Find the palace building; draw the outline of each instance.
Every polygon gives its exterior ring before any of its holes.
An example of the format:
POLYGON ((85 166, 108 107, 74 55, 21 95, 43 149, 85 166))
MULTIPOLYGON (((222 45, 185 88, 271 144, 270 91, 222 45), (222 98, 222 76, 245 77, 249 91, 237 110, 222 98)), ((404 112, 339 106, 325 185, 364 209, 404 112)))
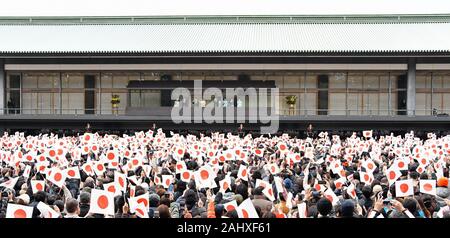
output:
MULTIPOLYGON (((280 129, 303 130, 311 123, 318 129, 350 129, 379 128, 408 130, 414 128, 450 130, 450 15, 352 15, 284 16, 196 16, 112 17, 0 17, 0 129, 83 128, 88 122, 93 128, 142 129, 151 127, 153 123, 170 129, 237 128, 235 124, 174 124, 169 115, 175 102, 171 98, 171 92, 178 87, 192 88, 193 80, 202 80, 204 87, 230 88, 245 87, 278 89, 280 129)), ((250 108, 257 105, 248 102, 239 106, 250 108)), ((244 128, 253 128, 250 123, 244 128)))

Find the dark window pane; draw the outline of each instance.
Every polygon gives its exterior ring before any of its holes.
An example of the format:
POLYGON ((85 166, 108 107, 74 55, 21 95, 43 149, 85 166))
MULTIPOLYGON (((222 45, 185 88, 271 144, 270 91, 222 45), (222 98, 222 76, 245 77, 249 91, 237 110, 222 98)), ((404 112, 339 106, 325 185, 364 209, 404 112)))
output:
POLYGON ((20 75, 10 75, 9 80, 11 81, 9 82, 10 88, 18 88, 16 89, 20 88, 20 75))

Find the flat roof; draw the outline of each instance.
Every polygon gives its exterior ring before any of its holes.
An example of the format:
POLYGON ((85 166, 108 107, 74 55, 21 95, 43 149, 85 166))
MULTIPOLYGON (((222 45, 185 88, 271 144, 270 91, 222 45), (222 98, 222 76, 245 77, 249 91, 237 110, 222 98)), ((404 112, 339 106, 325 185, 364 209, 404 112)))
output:
POLYGON ((450 54, 450 14, 438 14, 436 15, 314 15, 250 16, 153 16, 101 17, 0 17, 0 54, 152 54, 192 54, 215 53, 219 54, 236 53, 246 54, 263 53, 333 54, 346 53, 364 54, 397 53, 450 54))

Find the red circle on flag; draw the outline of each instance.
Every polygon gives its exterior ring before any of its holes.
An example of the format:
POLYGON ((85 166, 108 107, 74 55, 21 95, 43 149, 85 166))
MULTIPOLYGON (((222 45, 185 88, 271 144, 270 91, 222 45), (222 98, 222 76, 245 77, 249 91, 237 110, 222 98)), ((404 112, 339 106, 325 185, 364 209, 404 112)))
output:
POLYGON ((427 159, 423 158, 421 159, 421 163, 425 165, 427 161, 425 160, 427 159))
POLYGON ((337 182, 336 184, 336 188, 340 189, 342 187, 342 183, 341 182, 337 182))
POLYGON ((406 184, 404 183, 400 185, 400 190, 402 193, 406 193, 409 189, 409 188, 408 184, 406 184))
POLYGON ((182 149, 178 149, 177 153, 180 155, 183 155, 184 154, 182 149))
POLYGON ((100 207, 98 208, 104 209, 108 207, 109 203, 107 196, 103 195, 102 195, 98 197, 97 204, 100 207))
POLYGON ((144 198, 139 198, 137 201, 137 203, 143 203, 146 208, 148 204, 148 201, 144 198))
POLYGON ((98 170, 102 171, 104 168, 105 167, 101 164, 98 164, 97 167, 98 170))
POLYGON ((245 169, 243 169, 241 174, 243 178, 244 177, 247 175, 247 170, 245 169))
POLYGON ((244 218, 249 218, 249 216, 248 212, 244 209, 242 209, 242 214, 244 218))
POLYGON ((62 178, 62 174, 58 172, 54 175, 55 182, 56 181, 58 182, 61 181, 62 178))
POLYGON ((109 152, 107 156, 108 160, 113 160, 115 158, 115 154, 113 152, 109 152))
POLYGON ((273 192, 272 189, 268 189, 268 192, 270 196, 273 196, 273 192))
POLYGON ((235 207, 233 205, 229 204, 228 206, 227 204, 226 210, 229 211, 235 210, 235 207))
POLYGON ((166 179, 165 183, 167 187, 168 186, 170 185, 170 179, 166 179))
POLYGON ((369 181, 370 178, 368 174, 365 174, 364 176, 364 180, 367 181, 369 181))
POLYGON ((41 183, 37 183, 36 186, 36 190, 41 191, 43 191, 43 187, 41 183))
POLYGON ((401 161, 398 163, 398 167, 403 168, 405 165, 403 161, 401 161))
POLYGON ((133 163, 134 166, 138 165, 138 160, 137 159, 133 159, 132 163, 133 163))
POLYGON ((207 180, 209 177, 209 172, 205 170, 202 170, 200 173, 200 175, 203 180, 207 180))
POLYGON ((333 201, 333 197, 330 195, 326 195, 326 197, 331 203, 333 201))
POLYGON ((374 166, 372 163, 370 163, 366 166, 371 170, 372 170, 374 166))
POLYGON ((115 193, 116 189, 115 190, 115 186, 109 186, 108 189, 109 192, 115 193))
POLYGON ((397 174, 393 171, 390 171, 389 174, 389 179, 391 180, 395 179, 396 175, 397 174))
POLYGON ((223 185, 223 189, 226 190, 227 190, 229 186, 227 182, 224 182, 223 185))
POLYGON ((21 209, 17 209, 14 213, 14 218, 25 218, 27 217, 26 214, 25 210, 21 209))
POLYGON ((50 150, 49 153, 50 156, 53 157, 57 154, 56 153, 54 150, 50 150))
POLYGON ((139 208, 137 208, 135 209, 137 213, 138 213, 142 216, 144 216, 144 212, 139 208))
POLYGON ((118 180, 120 186, 123 187, 124 187, 124 179, 121 177, 119 177, 118 180))
POLYGON ((183 178, 187 180, 188 179, 190 178, 190 173, 186 171, 187 172, 183 172, 183 178))
POLYGON ((74 170, 70 170, 69 169, 68 174, 70 177, 74 177, 75 175, 75 171, 74 170))
POLYGON ((177 169, 180 170, 184 167, 183 166, 182 164, 177 164, 177 169))
POLYGON ((424 190, 427 191, 432 191, 433 187, 430 183, 425 183, 423 186, 424 190))
POLYGON ((90 135, 85 135, 85 141, 89 141, 90 139, 90 135))
POLYGON ((87 165, 85 168, 87 172, 91 172, 92 170, 90 165, 87 165))
POLYGON ((280 150, 284 151, 286 149, 286 145, 282 144, 280 146, 280 150))
POLYGON ((89 150, 89 148, 88 147, 84 147, 84 152, 88 152, 89 150))

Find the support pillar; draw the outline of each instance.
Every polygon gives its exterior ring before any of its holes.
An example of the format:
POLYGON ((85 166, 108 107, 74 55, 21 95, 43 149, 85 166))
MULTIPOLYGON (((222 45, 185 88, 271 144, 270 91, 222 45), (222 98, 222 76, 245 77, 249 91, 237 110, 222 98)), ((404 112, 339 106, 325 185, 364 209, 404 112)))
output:
POLYGON ((415 114, 416 100, 416 64, 415 59, 410 59, 408 63, 407 84, 407 115, 410 116, 414 116, 415 114))

